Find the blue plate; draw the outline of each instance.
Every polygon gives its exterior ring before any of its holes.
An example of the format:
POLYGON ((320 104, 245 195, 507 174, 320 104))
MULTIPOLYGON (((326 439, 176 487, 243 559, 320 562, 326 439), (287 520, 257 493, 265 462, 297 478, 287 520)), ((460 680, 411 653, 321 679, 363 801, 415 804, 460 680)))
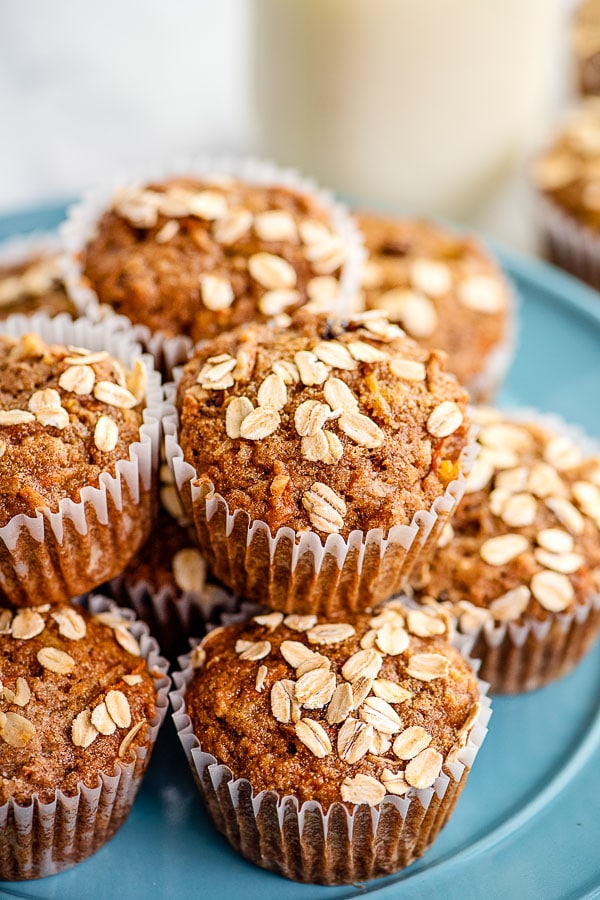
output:
MULTIPOLYGON (((128 822, 104 850, 70 871, 38 882, 2 884, 2 895, 32 898, 135 898, 139 897, 224 898, 244 896, 244 900, 338 898, 375 894, 381 898, 443 897, 479 900, 509 897, 546 900, 600 896, 600 649, 598 645, 572 674, 542 690, 526 696, 496 699, 488 736, 451 821, 427 856, 400 874, 362 885, 333 888, 295 884, 259 869, 239 858, 212 828, 200 802, 170 721, 161 733, 148 776, 128 822)), ((501 399, 559 413, 600 438, 600 296, 569 277, 541 263, 497 249, 498 256, 515 283, 522 300, 519 349, 501 399)), ((0 238, 28 230, 53 227, 61 220, 65 207, 51 207, 0 219, 0 238)))

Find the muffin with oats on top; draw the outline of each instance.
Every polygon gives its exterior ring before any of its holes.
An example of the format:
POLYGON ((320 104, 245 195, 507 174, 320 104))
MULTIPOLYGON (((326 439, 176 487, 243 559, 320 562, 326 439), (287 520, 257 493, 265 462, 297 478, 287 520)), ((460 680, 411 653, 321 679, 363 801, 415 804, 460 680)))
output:
POLYGON ((121 571, 149 533, 155 512, 155 475, 158 459, 158 426, 162 405, 161 381, 148 360, 140 358, 138 346, 109 327, 85 322, 62 322, 38 315, 30 322, 39 331, 26 333, 29 322, 18 316, 8 320, 0 340, 0 587, 12 605, 31 605, 43 597, 45 602, 62 603, 92 588, 121 571), (105 349, 87 349, 74 343, 81 338, 105 349), (71 335, 73 345, 60 342, 71 335))
POLYGON ((188 169, 148 183, 125 185, 108 196, 91 198, 72 210, 64 231, 70 263, 67 285, 80 310, 86 314, 104 304, 147 330, 147 343, 154 353, 166 355, 186 338, 185 347, 250 321, 264 322, 288 314, 309 303, 328 309, 341 308, 356 291, 362 256, 361 237, 346 211, 308 181, 286 170, 254 161, 214 161, 191 162, 188 169))
POLYGON ((90 600, 91 612, 70 605, 27 607, 15 611, 1 610, 0 653, 0 880, 36 878, 52 874, 84 860, 107 842, 127 818, 149 761, 158 730, 167 708, 167 665, 145 628, 102 599, 97 597, 90 600))
POLYGON ((540 687, 568 672, 585 654, 600 630, 600 456, 586 455, 563 423, 526 412, 517 416, 483 408, 473 410, 475 421, 482 425, 478 438, 481 450, 468 479, 465 496, 436 551, 417 577, 417 597, 426 603, 431 598, 448 604, 457 618, 459 628, 478 637, 472 654, 482 661, 481 674, 496 692, 515 693, 540 687))
POLYGON ((429 553, 461 490, 469 430, 465 393, 452 375, 445 372, 441 355, 418 348, 398 327, 372 313, 346 321, 300 311, 289 328, 248 325, 199 346, 184 370, 177 388, 178 424, 166 418, 167 448, 184 505, 193 516, 200 546, 217 578, 241 595, 294 613, 364 608, 397 592, 419 553, 429 553))
POLYGON ((236 848, 256 864, 295 880, 328 884, 357 882, 401 869, 427 850, 453 809, 485 731, 490 706, 468 662, 449 641, 448 622, 440 612, 410 609, 397 600, 373 613, 330 619, 308 615, 259 614, 244 624, 223 627, 209 634, 191 655, 183 672, 176 674, 175 723, 211 817, 236 848), (243 841, 236 836, 256 832, 256 841, 243 841), (233 778, 234 790, 218 789, 233 778))
POLYGON ((474 400, 488 400, 501 384, 512 355, 515 332, 515 311, 510 286, 494 261, 475 238, 451 232, 427 221, 395 218, 363 213, 358 216, 359 226, 364 236, 368 257, 363 276, 362 292, 367 309, 377 309, 399 325, 422 346, 446 351, 448 358, 448 367, 465 386, 474 400))
POLYGON ((550 260, 595 287, 600 289, 600 97, 588 97, 572 110, 550 144, 539 156, 533 167, 532 178, 538 193, 539 223, 546 251, 550 260))

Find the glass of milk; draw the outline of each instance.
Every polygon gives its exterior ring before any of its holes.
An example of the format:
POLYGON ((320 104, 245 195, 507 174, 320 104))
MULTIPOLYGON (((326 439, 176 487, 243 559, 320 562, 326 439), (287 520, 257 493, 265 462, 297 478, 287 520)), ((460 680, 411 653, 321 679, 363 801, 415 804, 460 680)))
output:
POLYGON ((411 213, 462 216, 490 192, 526 146, 539 135, 561 59, 558 37, 565 38, 565 0, 253 0, 253 36, 252 69, 258 152, 295 166, 357 202, 375 203, 411 213))

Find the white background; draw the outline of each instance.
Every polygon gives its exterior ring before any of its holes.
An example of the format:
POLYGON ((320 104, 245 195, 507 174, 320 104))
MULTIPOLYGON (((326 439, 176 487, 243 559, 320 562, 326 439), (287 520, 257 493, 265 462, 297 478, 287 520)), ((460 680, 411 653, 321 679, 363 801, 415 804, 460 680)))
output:
MULTIPOLYGON (((74 197, 84 189, 111 179, 116 172, 132 172, 138 163, 145 164, 200 150, 251 150, 254 127, 250 81, 251 0, 39 0, 0 0, 0 215, 28 205, 74 197)), ((483 210, 469 222, 508 243, 531 251, 536 245, 523 160, 483 210)), ((546 0, 550 4, 570 5, 573 0, 546 0)), ((434 0, 397 0, 401 2, 430 3, 434 0)), ((565 24, 565 56, 569 38, 565 24)), ((557 59, 557 69, 565 69, 563 61, 557 59)))
POLYGON ((246 0, 45 0, 0 0, 0 212, 50 199, 67 197, 139 161, 152 161, 181 152, 202 149, 244 149, 247 141, 246 56, 248 7, 246 0))

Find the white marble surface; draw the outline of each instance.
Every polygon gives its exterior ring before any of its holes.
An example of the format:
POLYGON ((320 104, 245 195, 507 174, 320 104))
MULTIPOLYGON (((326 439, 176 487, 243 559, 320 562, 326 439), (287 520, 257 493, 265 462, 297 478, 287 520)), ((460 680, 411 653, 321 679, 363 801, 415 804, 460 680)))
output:
POLYGON ((187 151, 241 149, 248 139, 245 82, 248 0, 178 0, 168 3, 163 0, 76 0, 5 0, 0 8, 0 214, 24 205, 71 196, 118 171, 187 151))

